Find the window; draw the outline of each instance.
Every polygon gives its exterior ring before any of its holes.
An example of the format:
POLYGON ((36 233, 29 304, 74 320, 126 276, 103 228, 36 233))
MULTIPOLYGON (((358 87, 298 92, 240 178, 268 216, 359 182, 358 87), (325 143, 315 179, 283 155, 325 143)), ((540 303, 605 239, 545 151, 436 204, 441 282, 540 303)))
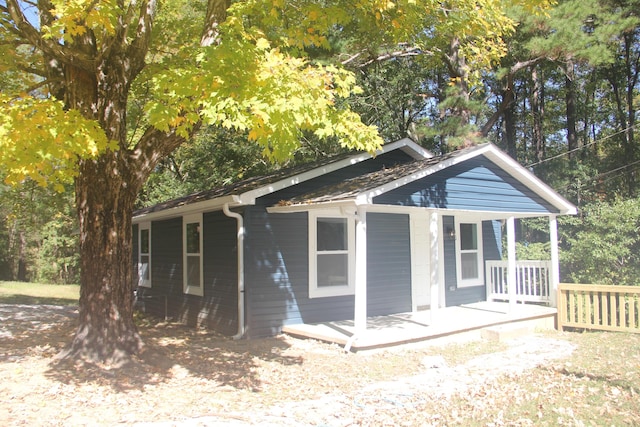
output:
POLYGON ((462 287, 469 286, 478 286, 483 284, 483 268, 482 245, 482 226, 481 222, 473 223, 462 223, 458 223, 457 231, 458 241, 456 253, 458 269, 458 286, 462 287))
POLYGON ((309 239, 310 267, 309 294, 310 298, 348 295, 354 293, 355 271, 355 226, 354 221, 344 217, 321 215, 310 213, 309 218, 309 239))
POLYGON ((138 286, 147 287, 151 287, 151 270, 150 266, 151 258, 151 248, 150 223, 141 223, 138 227, 138 286))
POLYGON ((183 289, 185 293, 202 296, 203 294, 203 274, 201 248, 202 248, 202 214, 197 214, 183 217, 183 247, 184 257, 183 261, 184 277, 183 289))

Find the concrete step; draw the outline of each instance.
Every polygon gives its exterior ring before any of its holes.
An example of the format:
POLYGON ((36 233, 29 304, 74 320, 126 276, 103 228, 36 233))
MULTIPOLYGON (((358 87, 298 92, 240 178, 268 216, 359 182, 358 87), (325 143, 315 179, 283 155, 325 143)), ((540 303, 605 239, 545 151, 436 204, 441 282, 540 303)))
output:
POLYGON ((481 337, 489 341, 500 342, 532 334, 533 330, 526 325, 518 324, 505 324, 503 325, 499 325, 486 328, 481 331, 481 337))

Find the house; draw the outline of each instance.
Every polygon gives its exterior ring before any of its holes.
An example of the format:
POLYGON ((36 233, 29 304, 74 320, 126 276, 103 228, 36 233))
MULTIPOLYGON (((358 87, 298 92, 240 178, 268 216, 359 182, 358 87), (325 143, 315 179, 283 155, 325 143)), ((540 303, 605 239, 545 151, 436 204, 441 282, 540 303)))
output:
POLYGON ((576 208, 503 152, 491 144, 478 145, 436 157, 407 138, 386 145, 374 156, 362 153, 326 160, 317 164, 242 181, 227 187, 208 190, 134 212, 134 262, 137 266, 139 293, 147 310, 193 325, 204 326, 237 338, 277 335, 287 325, 353 319, 357 330, 367 329, 367 317, 416 311, 429 306, 434 313, 440 308, 496 299, 509 302, 512 308, 518 300, 536 300, 552 305, 559 277, 556 216, 576 213, 576 208), (548 217, 552 258, 540 264, 518 262, 515 253, 515 218, 548 217), (506 229, 507 251, 502 250, 503 225, 506 229))

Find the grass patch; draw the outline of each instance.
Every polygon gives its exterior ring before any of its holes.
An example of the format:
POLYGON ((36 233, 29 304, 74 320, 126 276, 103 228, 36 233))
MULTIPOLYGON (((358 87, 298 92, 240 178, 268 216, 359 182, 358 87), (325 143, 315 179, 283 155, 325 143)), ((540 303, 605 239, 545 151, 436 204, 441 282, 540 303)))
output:
POLYGON ((0 282, 0 304, 21 304, 32 305, 39 304, 62 305, 77 305, 79 297, 79 285, 58 285, 34 283, 22 282, 0 282))
POLYGON ((640 393, 640 334, 611 333, 607 332, 589 332, 585 333, 562 333, 557 336, 576 344, 576 348, 570 359, 555 361, 546 366, 540 366, 523 374, 503 376, 472 389, 470 393, 450 400, 445 419, 447 425, 482 426, 502 426, 635 426, 640 425, 640 409, 637 404, 640 393))

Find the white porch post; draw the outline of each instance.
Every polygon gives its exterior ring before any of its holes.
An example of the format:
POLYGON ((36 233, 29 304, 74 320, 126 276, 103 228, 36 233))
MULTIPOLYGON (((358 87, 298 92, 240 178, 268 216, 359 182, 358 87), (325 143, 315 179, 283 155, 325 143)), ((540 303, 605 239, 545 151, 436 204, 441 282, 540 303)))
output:
POLYGON ((355 334, 358 334, 366 330, 367 326, 367 257, 366 214, 366 210, 364 206, 358 206, 356 221, 356 249, 355 286, 355 296, 354 318, 355 334))
POLYGON ((551 269, 550 298, 550 303, 552 307, 557 307, 557 298, 558 286, 560 279, 559 261, 558 238, 557 217, 554 215, 549 218, 550 243, 551 261, 551 269))
POLYGON ((439 307, 440 298, 439 296, 440 274, 439 270, 440 260, 439 248, 440 244, 439 239, 441 235, 439 228, 439 217, 438 212, 432 211, 430 214, 430 293, 430 305, 431 325, 435 324, 435 320, 439 307))
POLYGON ((515 218, 512 216, 507 219, 507 246, 508 268, 507 273, 508 277, 507 281, 509 301, 509 309, 512 314, 515 312, 517 302, 516 285, 516 259, 515 218))

